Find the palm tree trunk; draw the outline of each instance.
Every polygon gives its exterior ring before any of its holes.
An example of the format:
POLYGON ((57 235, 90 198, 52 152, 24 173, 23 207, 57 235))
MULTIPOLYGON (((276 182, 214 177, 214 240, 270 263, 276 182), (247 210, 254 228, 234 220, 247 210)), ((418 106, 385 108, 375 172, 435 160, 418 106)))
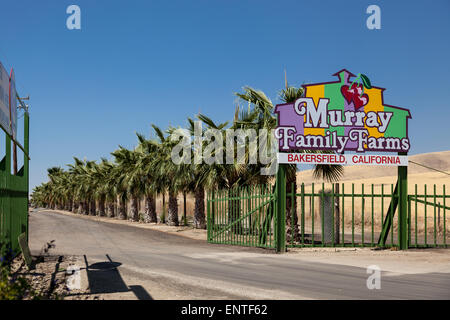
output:
POLYGON ((145 210, 144 221, 147 223, 155 223, 157 222, 156 205, 156 199, 154 195, 147 195, 145 199, 145 210))
POLYGON ((101 217, 105 216, 105 197, 103 196, 101 196, 99 200, 98 212, 98 216, 102 216, 101 217))
POLYGON ((114 211, 114 202, 108 201, 107 204, 107 217, 113 217, 115 216, 114 211))
POLYGON ((126 218, 126 204, 125 199, 120 198, 122 199, 119 200, 118 213, 118 219, 123 220, 127 219, 126 218))
POLYGON ((83 206, 82 212, 84 215, 88 215, 89 213, 89 203, 87 200, 82 202, 83 206))
POLYGON ((136 196, 132 196, 131 203, 131 207, 129 219, 131 221, 139 221, 138 210, 138 199, 136 196))
POLYGON ((169 191, 169 195, 168 212, 168 225, 173 226, 177 226, 179 225, 178 216, 178 209, 177 196, 175 192, 171 191, 169 191))
POLYGON ((183 225, 186 226, 187 226, 187 207, 186 209, 187 201, 187 195, 185 191, 183 191, 183 225))
POLYGON ((204 188, 203 187, 199 187, 197 188, 196 188, 194 196, 195 200, 194 215, 194 227, 198 229, 204 229, 206 228, 205 215, 204 192, 204 188))
POLYGON ((91 199, 90 204, 89 211, 89 215, 95 216, 96 214, 96 203, 95 199, 91 199))
POLYGON ((160 216, 160 223, 165 223, 166 217, 166 205, 165 196, 165 192, 163 192, 162 195, 162 214, 160 216))
POLYGON ((72 210, 70 210, 74 213, 77 213, 78 211, 79 204, 78 201, 74 200, 73 199, 73 203, 72 210))

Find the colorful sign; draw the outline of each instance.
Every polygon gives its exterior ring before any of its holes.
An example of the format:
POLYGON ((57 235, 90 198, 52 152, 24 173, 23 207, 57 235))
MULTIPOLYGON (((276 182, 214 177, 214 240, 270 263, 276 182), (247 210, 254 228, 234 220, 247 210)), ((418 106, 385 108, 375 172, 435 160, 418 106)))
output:
MULTIPOLYGON (((275 111, 278 116, 278 126, 276 132, 280 151, 311 150, 330 150, 339 155, 347 151, 354 151, 361 153, 368 151, 406 153, 410 148, 410 141, 408 135, 408 121, 411 117, 409 110, 394 106, 385 104, 383 97, 384 88, 372 86, 367 76, 361 74, 357 76, 344 69, 333 75, 339 77, 338 81, 304 85, 304 96, 293 103, 276 105, 275 111)), ((370 160, 371 164, 386 165, 387 158, 381 157, 376 160, 370 160)), ((346 164, 361 163, 361 162, 345 155, 346 164)), ((396 157, 397 164, 388 163, 392 165, 403 165, 404 159, 396 157)))

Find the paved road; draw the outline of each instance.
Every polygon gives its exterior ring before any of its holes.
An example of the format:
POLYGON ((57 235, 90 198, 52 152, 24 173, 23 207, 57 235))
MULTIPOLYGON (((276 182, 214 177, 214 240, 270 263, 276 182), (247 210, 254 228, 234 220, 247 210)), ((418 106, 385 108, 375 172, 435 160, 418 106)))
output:
POLYGON ((292 255, 277 255, 270 251, 262 249, 215 245, 210 245, 204 242, 162 232, 125 225, 101 222, 45 211, 30 214, 30 246, 33 254, 37 254, 46 242, 55 239, 55 248, 50 250, 54 254, 85 255, 89 271, 88 275, 91 288, 97 294, 111 294, 113 298, 168 299, 195 298, 228 299, 252 298, 269 299, 299 299, 303 298, 322 299, 450 299, 450 273, 402 274, 382 274, 382 288, 378 290, 368 290, 366 284, 367 276, 366 269, 352 266, 312 262, 297 258, 292 255), (117 269, 105 268, 110 266, 112 260, 117 269))

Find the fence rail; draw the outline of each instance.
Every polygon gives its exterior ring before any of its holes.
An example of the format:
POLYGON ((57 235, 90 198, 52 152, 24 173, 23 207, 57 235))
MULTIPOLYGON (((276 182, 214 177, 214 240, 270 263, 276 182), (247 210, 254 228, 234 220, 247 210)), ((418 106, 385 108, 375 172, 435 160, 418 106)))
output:
MULTIPOLYGON (((394 184, 325 184, 292 184, 288 188, 286 195, 286 215, 288 216, 286 228, 286 247, 399 247, 400 240, 398 207, 400 191, 394 184)), ((215 243, 274 248, 275 247, 277 203, 274 186, 262 185, 210 192, 207 199, 208 225, 208 242, 215 243)), ((448 239, 448 227, 446 210, 450 210, 444 185, 440 193, 434 185, 432 193, 427 192, 427 186, 420 195, 416 184, 413 193, 407 197, 408 247, 447 247, 448 239)))

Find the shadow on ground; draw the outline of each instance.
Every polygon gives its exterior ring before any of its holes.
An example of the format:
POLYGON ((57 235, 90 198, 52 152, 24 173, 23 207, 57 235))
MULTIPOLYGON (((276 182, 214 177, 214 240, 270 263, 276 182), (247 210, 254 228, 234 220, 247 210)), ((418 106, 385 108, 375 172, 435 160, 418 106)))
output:
POLYGON ((107 261, 98 262, 89 264, 86 255, 84 255, 85 267, 89 284, 89 294, 93 295, 100 294, 106 294, 132 292, 138 300, 153 300, 152 296, 147 292, 145 288, 139 285, 132 285, 128 286, 124 281, 117 268, 122 264, 119 262, 113 261, 107 253, 106 255, 107 261))

